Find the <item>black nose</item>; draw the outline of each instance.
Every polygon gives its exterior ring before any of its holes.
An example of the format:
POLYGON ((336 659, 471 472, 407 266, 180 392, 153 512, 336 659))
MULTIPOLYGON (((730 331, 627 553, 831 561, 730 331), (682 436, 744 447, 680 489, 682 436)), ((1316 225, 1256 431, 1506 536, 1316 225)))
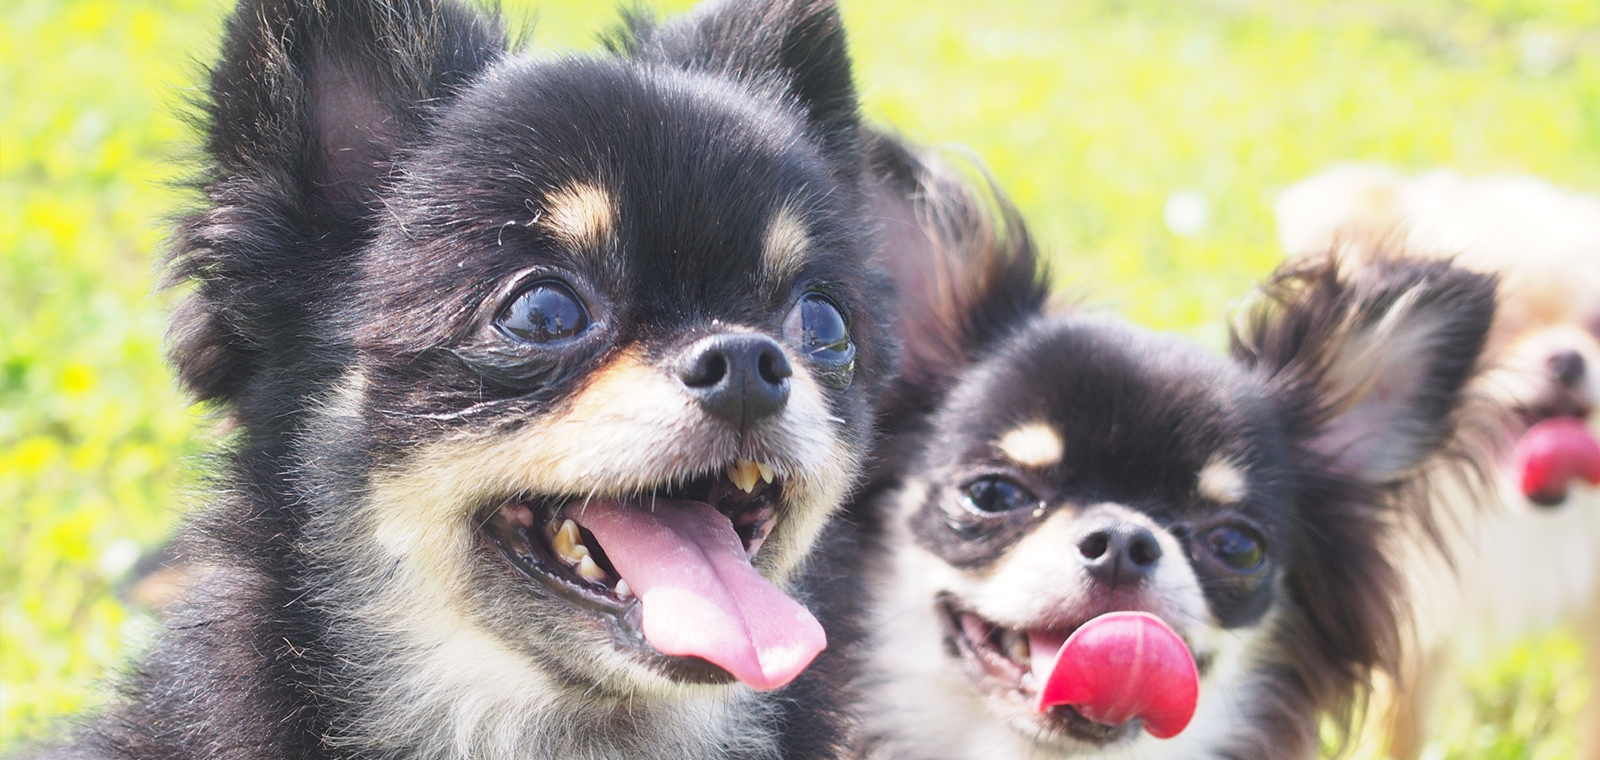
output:
POLYGON ((1125 522, 1115 522, 1094 528, 1080 538, 1078 544, 1081 560, 1092 577, 1113 586, 1137 583, 1153 573, 1162 554, 1160 544, 1151 531, 1141 526, 1125 522))
POLYGON ((1550 370, 1561 385, 1570 388, 1576 386, 1583 380, 1586 370, 1584 358, 1576 351, 1568 349, 1556 352, 1549 356, 1546 361, 1550 370))
POLYGON ((706 338, 693 344, 685 351, 679 374, 681 380, 708 412, 745 430, 755 423, 780 411, 788 399, 792 369, 780 346, 772 338, 754 334, 726 334, 706 338))

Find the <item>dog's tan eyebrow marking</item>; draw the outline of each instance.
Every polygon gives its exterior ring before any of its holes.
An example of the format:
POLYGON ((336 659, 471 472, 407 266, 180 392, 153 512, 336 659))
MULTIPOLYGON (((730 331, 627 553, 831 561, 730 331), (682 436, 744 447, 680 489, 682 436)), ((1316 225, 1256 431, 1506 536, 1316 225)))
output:
POLYGON ((1243 471, 1235 462, 1221 455, 1214 455, 1197 473, 1197 490, 1202 497, 1223 504, 1234 503, 1243 498, 1247 492, 1247 481, 1243 471))
POLYGON ((1019 426, 1007 432, 998 439, 997 446, 1001 453, 1014 462, 1025 467, 1046 468, 1059 463, 1064 453, 1064 441, 1058 432, 1044 422, 1031 422, 1019 426))
POLYGON ((785 203, 770 220, 763 239, 762 256, 762 265, 766 275, 774 281, 782 281, 797 275, 812 245, 809 233, 800 213, 794 203, 785 203))
POLYGON ((615 225, 616 205, 611 193, 599 185, 585 182, 576 182, 548 194, 544 200, 544 212, 541 225, 564 244, 575 249, 596 249, 604 247, 611 239, 615 225))

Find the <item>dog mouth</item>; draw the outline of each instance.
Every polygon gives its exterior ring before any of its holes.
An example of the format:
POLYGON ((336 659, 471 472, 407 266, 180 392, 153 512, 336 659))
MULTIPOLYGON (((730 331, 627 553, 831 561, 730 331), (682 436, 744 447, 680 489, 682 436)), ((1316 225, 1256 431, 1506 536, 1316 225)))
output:
POLYGON ((767 538, 782 520, 785 481, 776 467, 739 458, 722 470, 674 482, 627 498, 523 495, 504 501, 483 520, 481 534, 517 571, 579 607, 613 617, 655 669, 676 680, 716 683, 736 679, 758 690, 778 688, 794 678, 826 644, 821 628, 808 611, 757 572, 753 566, 767 538))
MULTIPOLYGON (((1046 625, 1024 628, 1007 626, 986 618, 964 607, 947 593, 938 602, 945 623, 947 647, 952 655, 966 662, 969 675, 978 682, 980 690, 1025 709, 1030 729, 1060 735, 1095 746, 1105 746, 1130 738, 1140 729, 1140 721, 1135 719, 1112 725, 1091 720, 1073 706, 1062 704, 1038 710, 1034 707, 1055 658, 1069 637, 1088 622, 1111 610, 1096 610, 1053 621, 1046 625)), ((1212 656, 1199 655, 1194 663, 1202 677, 1209 671, 1212 656)))
POLYGON ((1553 508, 1567 502, 1573 481, 1587 482, 1591 486, 1600 486, 1600 445, 1588 425, 1593 408, 1566 393, 1544 403, 1517 410, 1514 415, 1521 425, 1511 436, 1513 440, 1508 466, 1514 483, 1529 502, 1540 507, 1553 508))

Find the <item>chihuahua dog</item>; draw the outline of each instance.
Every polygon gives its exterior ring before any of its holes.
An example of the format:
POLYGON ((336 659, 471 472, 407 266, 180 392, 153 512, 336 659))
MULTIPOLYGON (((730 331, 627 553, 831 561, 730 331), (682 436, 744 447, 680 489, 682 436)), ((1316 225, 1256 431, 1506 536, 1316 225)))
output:
POLYGON ((125 682, 123 697, 85 727, 62 758, 801 758, 833 755, 848 718, 824 684, 790 684, 827 643, 810 605, 804 566, 818 535, 849 493, 871 437, 873 394, 895 359, 883 307, 890 284, 868 261, 875 246, 856 100, 839 14, 828 0, 718 3, 665 26, 632 15, 602 55, 539 59, 511 50, 496 18, 446 0, 244 0, 231 17, 202 107, 207 164, 198 180, 205 202, 180 225, 172 261, 175 280, 191 287, 174 320, 172 357, 187 388, 225 412, 233 426, 213 504, 193 518, 184 550, 190 577, 162 636, 125 682))
POLYGON ((864 757, 965 760, 1036 758, 1309 758, 1317 751, 1321 718, 1349 714, 1372 668, 1392 661, 1398 636, 1393 602, 1398 579, 1381 543, 1393 513, 1410 504, 1419 467, 1445 443, 1493 314, 1495 280, 1438 263, 1393 258, 1345 272, 1323 259, 1285 268, 1272 276, 1245 314, 1228 359, 1103 316, 1046 314, 1046 282, 1023 224, 1003 198, 983 196, 942 165, 924 159, 919 170, 929 191, 903 229, 937 234, 934 260, 890 262, 906 290, 901 329, 903 370, 881 413, 891 440, 856 511, 881 523, 881 544, 865 576, 877 580, 864 717, 864 757), (1056 699, 1064 684, 1090 691, 1056 699), (1166 695, 1188 690, 1186 706, 1166 695))
MULTIPOLYGON (((1501 278, 1500 304, 1486 352, 1486 370, 1471 383, 1475 410, 1463 431, 1489 440, 1472 444, 1484 477, 1473 486, 1443 489, 1428 523, 1412 524, 1397 534, 1394 553, 1402 558, 1414 628, 1394 692, 1372 724, 1388 732, 1388 751, 1398 759, 1417 758, 1436 731, 1435 703, 1456 679, 1457 664, 1482 657, 1513 635, 1548 630, 1559 622, 1580 622, 1589 656, 1591 679, 1600 684, 1600 509, 1600 416, 1593 413, 1600 396, 1600 197, 1575 195, 1529 177, 1467 179, 1445 170, 1412 177, 1378 166, 1345 166, 1304 181, 1285 192, 1278 205, 1280 236, 1290 254, 1301 255, 1337 244, 1354 266, 1372 252, 1359 242, 1383 234, 1402 241, 1418 258, 1452 257, 1459 265, 1501 278)), ((1584 758, 1600 759, 1600 700, 1591 700, 1584 717, 1584 758)))

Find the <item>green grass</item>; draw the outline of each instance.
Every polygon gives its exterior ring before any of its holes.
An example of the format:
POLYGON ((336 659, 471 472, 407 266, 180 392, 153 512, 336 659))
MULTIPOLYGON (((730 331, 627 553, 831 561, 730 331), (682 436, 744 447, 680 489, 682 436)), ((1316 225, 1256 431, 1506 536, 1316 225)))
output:
MULTIPOLYGON (((1181 330, 1217 347, 1229 303, 1277 261, 1271 201, 1284 186, 1337 160, 1375 160, 1413 169, 1445 165, 1470 173, 1534 172, 1571 187, 1600 190, 1600 5, 1590 0, 1354 0, 1007 0, 1003 2, 844 0, 868 114, 923 142, 963 144, 982 156, 1030 217, 1054 257, 1060 286, 1158 328, 1181 330), (1177 191, 1198 194, 1210 208, 1209 224, 1195 235, 1177 236, 1162 223, 1163 206, 1177 191)), ((177 393, 159 356, 165 296, 151 294, 164 217, 193 199, 164 183, 183 174, 194 140, 176 115, 214 49, 224 5, 214 0, 0 0, 0 750, 48 730, 53 719, 94 705, 101 681, 148 636, 151 622, 118 603, 114 586, 131 548, 157 545, 195 494, 193 464, 210 443, 207 416, 177 393)), ((1587 687, 1576 675, 1579 655, 1570 636, 1524 643, 1474 676, 1455 701, 1435 751, 1446 758, 1572 757, 1572 717, 1587 687)), ((603 2, 540 3, 537 47, 586 49, 611 14, 603 2)), ((514 18, 533 18, 533 7, 507 3, 514 18)))

